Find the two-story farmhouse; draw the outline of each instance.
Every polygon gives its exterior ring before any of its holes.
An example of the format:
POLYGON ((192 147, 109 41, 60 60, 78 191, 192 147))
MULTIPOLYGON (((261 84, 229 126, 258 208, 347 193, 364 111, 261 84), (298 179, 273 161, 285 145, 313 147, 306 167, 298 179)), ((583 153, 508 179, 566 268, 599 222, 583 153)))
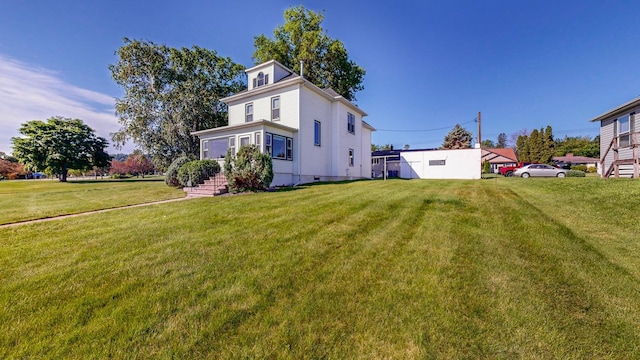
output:
POLYGON ((640 125, 637 120, 638 118, 637 112, 640 112, 640 97, 612 109, 592 119, 591 122, 600 122, 600 163, 601 175, 603 178, 614 177, 627 177, 640 178, 639 154, 638 150, 640 146, 638 134, 640 131, 640 125))
POLYGON ((361 178, 369 178, 371 174, 371 134, 375 129, 362 120, 366 113, 331 89, 321 89, 276 61, 273 60, 245 70, 248 77, 248 89, 223 99, 229 109, 229 122, 227 126, 194 132, 201 140, 201 159, 223 159, 229 149, 233 154, 242 146, 253 144, 272 156, 274 176, 273 185, 282 185, 361 178))

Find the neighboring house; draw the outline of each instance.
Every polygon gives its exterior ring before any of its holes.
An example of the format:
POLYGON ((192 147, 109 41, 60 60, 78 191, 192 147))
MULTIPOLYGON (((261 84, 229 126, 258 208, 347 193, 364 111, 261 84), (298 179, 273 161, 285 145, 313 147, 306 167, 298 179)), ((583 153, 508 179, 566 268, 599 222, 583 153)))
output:
POLYGON ((400 152, 400 178, 439 179, 481 179, 481 168, 480 164, 481 156, 481 148, 477 148, 446 150, 404 150, 400 152))
POLYGON ((564 156, 556 156, 552 158, 554 165, 562 167, 569 166, 581 165, 585 165, 589 168, 590 167, 596 167, 600 159, 582 156, 576 156, 572 153, 568 153, 564 156))
POLYGON ((201 159, 223 159, 228 149, 234 154, 241 146, 255 144, 264 152, 270 154, 273 160, 274 179, 271 185, 287 185, 312 182, 364 178, 371 177, 371 133, 376 130, 362 119, 368 114, 331 89, 321 89, 276 61, 272 60, 245 70, 248 77, 248 89, 223 99, 229 109, 229 122, 227 126, 194 132, 201 140, 201 159))
POLYGON ((384 177, 385 171, 386 169, 386 177, 399 177, 400 169, 400 150, 380 150, 378 151, 374 151, 371 153, 372 165, 371 164, 372 172, 372 177, 377 178, 384 177))
POLYGON ((490 173, 499 173, 499 168, 506 166, 518 166, 518 160, 516 155, 514 149, 510 148, 491 148, 489 149, 482 149, 481 165, 484 165, 485 161, 489 161, 490 165, 490 173))
POLYGON ((638 134, 640 130, 640 124, 635 120, 639 117, 635 114, 640 110, 640 97, 635 99, 614 108, 590 120, 592 122, 600 122, 600 161, 601 175, 603 178, 614 177, 627 177, 640 178, 640 173, 639 158, 638 149, 640 145, 638 134))

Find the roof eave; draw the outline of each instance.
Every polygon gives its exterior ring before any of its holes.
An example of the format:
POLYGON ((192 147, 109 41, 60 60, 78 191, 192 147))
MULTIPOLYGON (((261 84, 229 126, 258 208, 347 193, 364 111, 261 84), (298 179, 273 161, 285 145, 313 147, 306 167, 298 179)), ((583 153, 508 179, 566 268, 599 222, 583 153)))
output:
POLYGON ((640 97, 638 97, 614 108, 590 120, 590 122, 602 121, 615 116, 619 115, 636 107, 640 106, 640 97))

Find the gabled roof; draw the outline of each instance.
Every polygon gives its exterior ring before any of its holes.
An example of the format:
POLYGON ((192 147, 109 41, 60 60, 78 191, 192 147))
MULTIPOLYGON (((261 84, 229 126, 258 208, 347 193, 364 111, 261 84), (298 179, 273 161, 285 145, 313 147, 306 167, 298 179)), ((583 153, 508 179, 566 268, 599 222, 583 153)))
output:
POLYGON ((590 120, 590 122, 602 121, 612 117, 615 117, 633 109, 640 106, 640 96, 634 99, 616 107, 590 120))
POLYGON ((488 157, 490 162, 494 159, 498 160, 498 162, 506 162, 510 161, 515 162, 519 162, 516 155, 514 149, 510 148, 491 148, 489 149, 482 149, 483 154, 482 155, 483 158, 488 157), (500 161, 499 157, 505 158, 501 160, 507 160, 505 161, 500 161), (493 153, 493 157, 489 156, 493 153))

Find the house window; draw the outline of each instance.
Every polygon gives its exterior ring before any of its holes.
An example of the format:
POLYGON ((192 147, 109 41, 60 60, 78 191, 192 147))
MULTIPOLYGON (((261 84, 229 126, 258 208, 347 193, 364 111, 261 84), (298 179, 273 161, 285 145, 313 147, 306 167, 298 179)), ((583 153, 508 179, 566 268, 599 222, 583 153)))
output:
POLYGON ((379 165, 380 163, 380 158, 375 158, 373 159, 372 160, 372 164, 375 165, 379 165))
POLYGON ((292 138, 287 137, 268 133, 265 134, 266 146, 266 153, 270 154, 273 159, 292 160, 292 138))
POLYGON ((268 83, 269 78, 268 74, 263 74, 265 73, 261 72, 257 75, 257 77, 253 79, 253 88, 261 86, 269 84, 268 83))
POLYGON ((248 122, 252 122, 253 120, 253 105, 252 103, 248 103, 245 107, 245 121, 248 122))
POLYGON ((234 138, 233 136, 228 138, 229 148, 230 151, 232 156, 235 156, 236 152, 235 151, 235 136, 234 138))
POLYGON ((240 137, 240 147, 249 146, 250 144, 250 136, 242 136, 244 137, 240 137))
POLYGON ((429 166, 445 166, 446 164, 446 160, 429 160, 429 166))
POLYGON ((271 110, 272 120, 279 120, 280 118, 280 98, 278 97, 275 97, 271 98, 271 110))
POLYGON ((262 152, 261 141, 261 134, 260 132, 256 132, 254 135, 254 143, 259 150, 261 152, 262 152))
POLYGON ((286 138, 282 136, 277 135, 273 135, 272 138, 272 157, 275 159, 286 159, 286 138))
POLYGON ((349 148, 349 157, 348 162, 349 160, 349 166, 352 167, 354 166, 354 149, 349 148))
POLYGON ((625 115, 625 116, 618 118, 619 147, 630 147, 630 128, 629 115, 625 115))
POLYGON ((229 143, 229 138, 221 138, 209 140, 208 148, 209 154, 211 159, 220 158, 224 158, 227 152, 229 143))
POLYGON ((348 124, 347 128, 349 133, 355 134, 355 117, 353 114, 349 113, 347 113, 347 126, 348 124))
POLYGON ((272 154, 272 135, 268 133, 265 135, 266 144, 265 142, 265 152, 270 155, 272 154))
POLYGON ((208 151, 208 142, 209 141, 205 140, 203 141, 202 142, 202 152, 203 156, 202 157, 203 159, 207 159, 209 158, 208 151))
POLYGON ((314 145, 319 146, 321 146, 321 123, 318 121, 314 121, 314 145))

